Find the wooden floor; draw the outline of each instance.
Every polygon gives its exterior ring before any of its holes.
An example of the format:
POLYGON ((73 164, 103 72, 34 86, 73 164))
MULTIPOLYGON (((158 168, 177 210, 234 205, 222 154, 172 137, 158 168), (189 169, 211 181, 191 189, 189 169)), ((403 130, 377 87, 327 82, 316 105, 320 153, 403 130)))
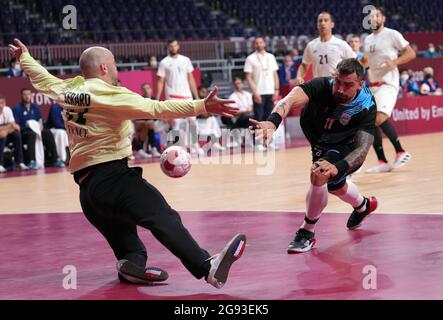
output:
MULTIPOLYGON (((305 196, 309 182, 310 152, 308 147, 282 150, 263 158, 255 159, 252 154, 236 159, 239 164, 204 164, 197 160, 187 177, 179 179, 168 178, 161 172, 158 163, 143 164, 144 177, 158 188, 174 208, 180 211, 188 210, 255 211, 303 211, 305 207, 305 196), (258 175, 258 171, 265 171, 267 167, 273 173, 268 175, 258 175)), ((412 155, 412 160, 404 167, 391 173, 372 175, 361 173, 354 180, 364 195, 376 195, 379 200, 379 213, 443 213, 443 172, 442 168, 443 156, 443 133, 433 134, 402 137, 402 144, 412 155)), ((44 213, 77 212, 81 211, 78 199, 78 188, 68 172, 10 178, 0 178, 0 214, 23 213, 44 213)), ((331 195, 326 212, 349 212, 350 208, 331 195)), ((394 158, 394 151, 389 141, 385 140, 384 143, 388 159, 394 158)), ((366 168, 375 163, 375 156, 372 150, 363 168, 366 168)), ((208 161, 220 161, 219 157, 204 160, 208 161)))

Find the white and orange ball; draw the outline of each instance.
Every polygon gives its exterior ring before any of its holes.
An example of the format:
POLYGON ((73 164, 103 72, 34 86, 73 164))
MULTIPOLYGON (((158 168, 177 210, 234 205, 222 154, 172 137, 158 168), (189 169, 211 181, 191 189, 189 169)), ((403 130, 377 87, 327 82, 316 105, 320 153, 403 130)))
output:
POLYGON ((161 156, 160 161, 160 166, 163 172, 168 176, 173 178, 177 178, 182 177, 190 171, 191 167, 191 158, 188 152, 181 147, 177 146, 171 146, 164 150, 161 156))

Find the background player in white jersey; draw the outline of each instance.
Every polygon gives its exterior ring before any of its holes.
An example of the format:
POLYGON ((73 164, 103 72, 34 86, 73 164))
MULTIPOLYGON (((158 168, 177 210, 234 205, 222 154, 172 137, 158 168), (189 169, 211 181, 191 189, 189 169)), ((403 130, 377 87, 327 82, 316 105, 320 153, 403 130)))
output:
POLYGON ((314 77, 330 77, 334 72, 338 63, 344 59, 351 58, 355 58, 356 54, 352 50, 348 43, 332 35, 332 31, 335 25, 333 16, 327 12, 321 12, 317 19, 317 28, 320 34, 319 37, 309 42, 306 47, 303 56, 303 61, 297 72, 297 78, 290 84, 297 85, 304 83, 304 78, 307 72, 309 65, 313 65, 313 73, 314 77))
MULTIPOLYGON (((158 78, 157 83, 157 90, 156 99, 159 101, 164 88, 165 88, 165 100, 191 100, 199 98, 196 83, 193 74, 194 69, 190 59, 187 57, 178 53, 180 48, 178 41, 174 39, 169 41, 168 42, 168 56, 161 60, 157 73, 158 78)), ((175 119, 173 129, 176 130, 183 130, 187 137, 192 127, 192 129, 194 138, 196 139, 197 125, 196 117, 191 117, 188 119, 175 119)), ((199 146, 197 140, 193 140, 191 144, 191 151, 203 155, 204 151, 199 146)), ((187 141, 185 137, 180 137, 181 143, 186 143, 187 141)))
MULTIPOLYGON (((362 61, 368 68, 369 87, 375 98, 377 106, 377 111, 376 126, 381 128, 393 145, 397 154, 392 168, 399 168, 404 165, 411 157, 410 153, 406 152, 401 145, 395 128, 389 120, 388 120, 395 106, 399 90, 399 73, 398 66, 413 60, 416 56, 415 52, 404 38, 398 31, 384 27, 386 19, 382 7, 371 11, 370 21, 374 32, 366 38, 364 44, 364 57, 362 61)), ((378 160, 378 164, 366 171, 369 173, 390 172, 392 169, 385 156, 382 143, 382 138, 380 130, 377 127, 374 138, 374 147, 378 160)))

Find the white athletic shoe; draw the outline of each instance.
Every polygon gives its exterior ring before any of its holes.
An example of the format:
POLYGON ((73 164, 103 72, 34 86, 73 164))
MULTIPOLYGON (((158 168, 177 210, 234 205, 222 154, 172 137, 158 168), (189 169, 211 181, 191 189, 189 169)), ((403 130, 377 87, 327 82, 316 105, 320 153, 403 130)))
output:
POLYGON ((4 173, 8 171, 1 165, 0 166, 0 173, 4 173))
POLYGON ((393 167, 395 169, 397 169, 405 165, 412 157, 410 153, 405 151, 406 152, 404 152, 397 154, 393 167))
POLYGON ((137 158, 141 159, 145 159, 152 158, 152 155, 147 153, 147 152, 142 149, 141 149, 137 151, 137 158))
POLYGON ((246 244, 246 236, 242 234, 238 234, 232 238, 221 252, 210 258, 210 262, 211 266, 207 280, 208 283, 219 289, 223 287, 227 280, 228 275, 231 265, 237 260, 241 257, 245 248, 246 244))
POLYGON ((19 165, 18 163, 18 168, 23 171, 25 171, 29 170, 29 167, 24 164, 25 163, 20 163, 19 165))
POLYGON ((382 173, 389 172, 393 169, 392 168, 389 164, 382 161, 379 161, 378 164, 366 170, 366 173, 382 173))
POLYGON ((161 155, 161 154, 157 149, 156 147, 151 147, 150 152, 150 154, 154 157, 160 157, 161 155))

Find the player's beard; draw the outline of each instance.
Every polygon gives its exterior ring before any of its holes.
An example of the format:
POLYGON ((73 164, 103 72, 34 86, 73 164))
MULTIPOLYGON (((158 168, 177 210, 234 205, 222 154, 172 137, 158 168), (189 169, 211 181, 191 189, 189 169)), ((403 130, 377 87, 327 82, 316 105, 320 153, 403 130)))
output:
POLYGON ((372 30, 374 31, 378 31, 382 26, 382 24, 380 23, 374 23, 376 24, 372 26, 372 30))
POLYGON ((336 103, 341 104, 345 104, 349 102, 350 101, 350 97, 337 93, 333 93, 333 98, 336 103))
POLYGON ((177 51, 173 52, 174 51, 169 51, 169 55, 173 57, 174 57, 179 53, 177 51))

